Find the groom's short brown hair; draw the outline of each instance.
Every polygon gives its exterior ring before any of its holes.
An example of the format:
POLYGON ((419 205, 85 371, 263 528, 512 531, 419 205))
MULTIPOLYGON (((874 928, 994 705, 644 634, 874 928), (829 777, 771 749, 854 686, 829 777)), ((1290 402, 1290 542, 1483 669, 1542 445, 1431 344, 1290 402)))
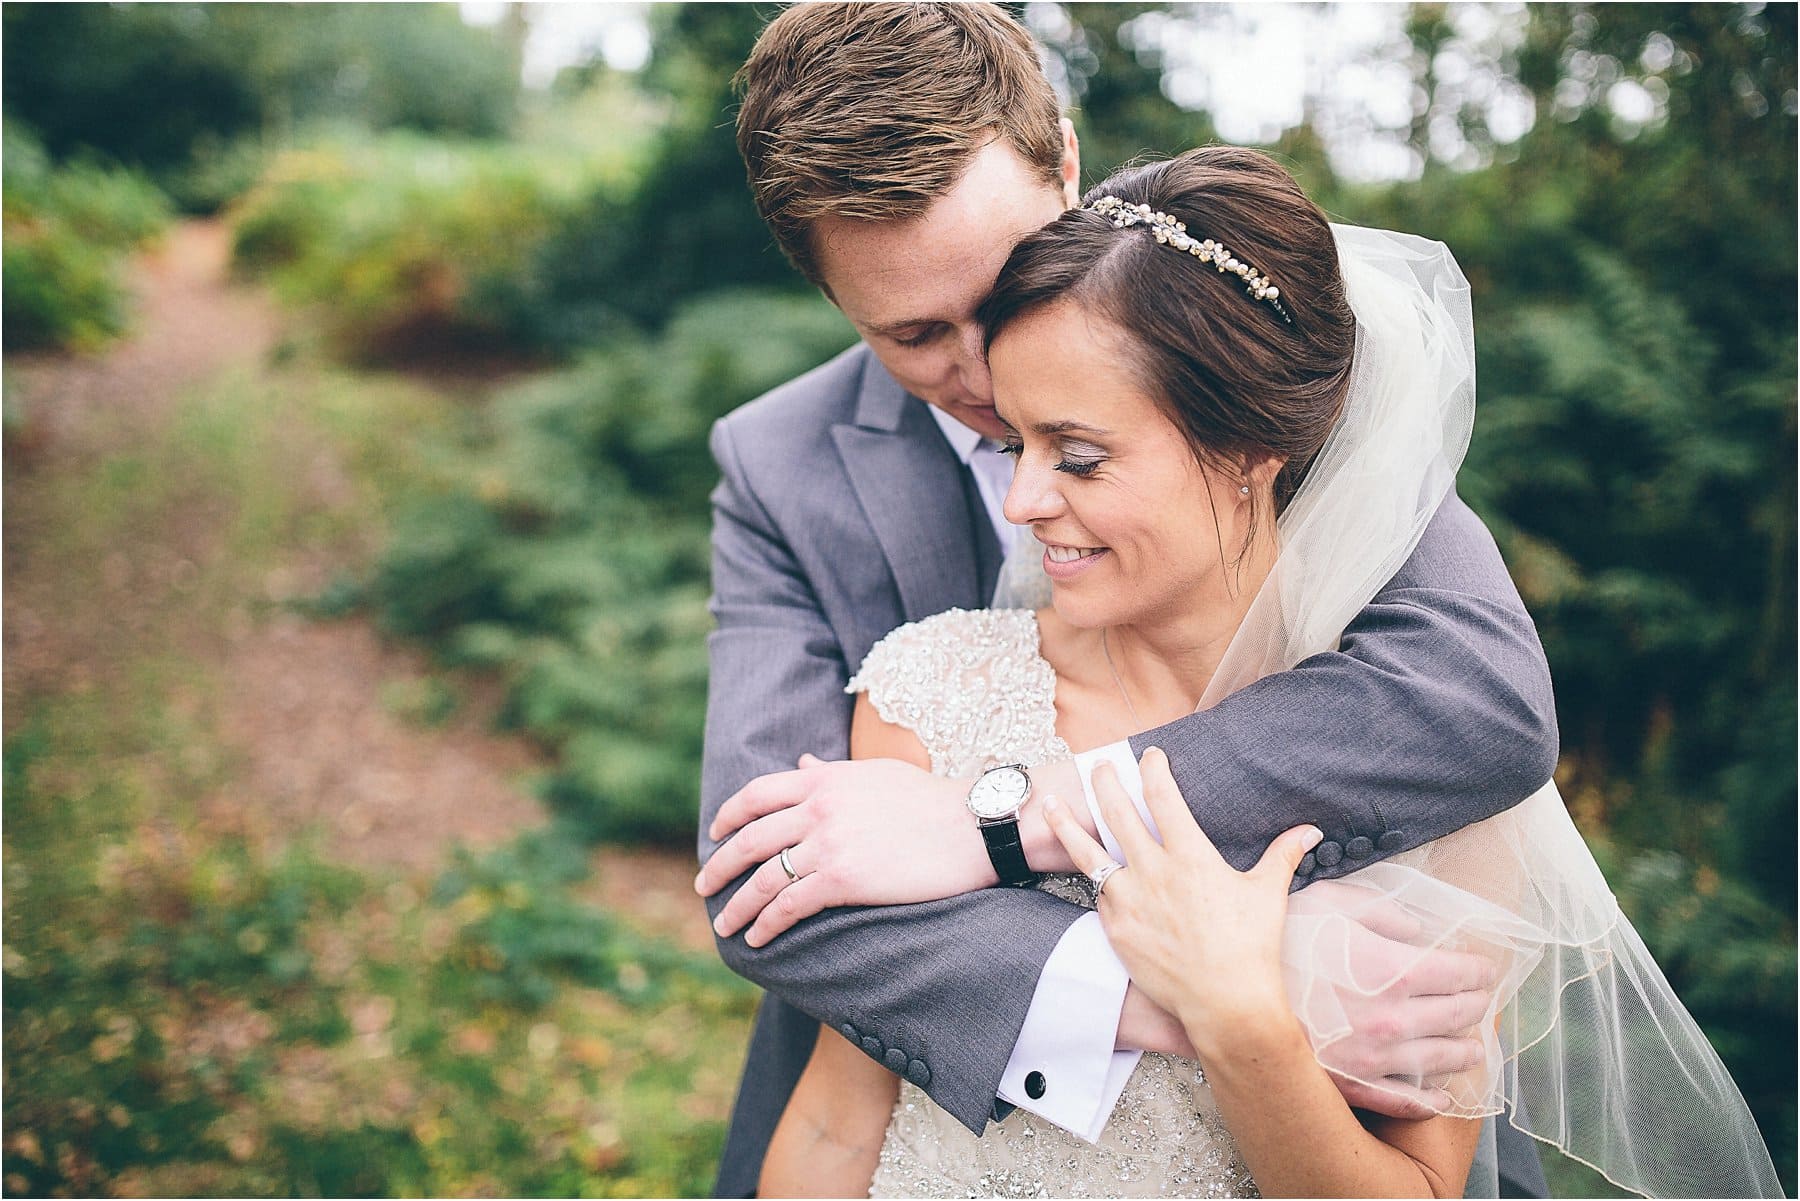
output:
POLYGON ((737 77, 742 96, 736 135, 756 204, 782 250, 811 282, 822 284, 811 236, 812 224, 824 216, 877 220, 917 217, 959 180, 975 151, 998 135, 1053 188, 1061 189, 1060 108, 1028 33, 1003 10, 992 4, 815 2, 794 5, 769 22, 737 77))

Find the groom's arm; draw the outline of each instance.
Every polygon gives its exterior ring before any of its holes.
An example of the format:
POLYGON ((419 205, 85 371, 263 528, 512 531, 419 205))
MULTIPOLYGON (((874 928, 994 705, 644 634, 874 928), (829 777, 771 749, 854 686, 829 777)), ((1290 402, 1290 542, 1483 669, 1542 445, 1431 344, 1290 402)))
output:
MULTIPOLYGON (((924 904, 892 908, 833 909, 790 932, 777 947, 753 949, 741 937, 718 940, 721 955, 733 969, 845 1035, 899 1074, 923 1086, 938 1104, 979 1133, 992 1112, 1000 1081, 1045 961, 1082 910, 1035 890, 985 889, 924 904)), ((800 751, 841 758, 846 752, 853 699, 843 692, 848 667, 804 567, 752 486, 727 419, 715 427, 711 446, 723 477, 714 495, 713 571, 715 631, 708 642, 711 665, 703 772, 699 849, 703 862, 719 848, 705 833, 723 800, 755 776, 792 768, 800 751)), ((743 882, 738 880, 708 901, 715 916, 743 882)))
POLYGON ((1166 751, 1186 801, 1225 857, 1242 871, 1253 865, 1277 832, 1304 821, 1318 825, 1326 837, 1303 862, 1295 886, 1347 874, 1378 859, 1425 843, 1510 807, 1549 781, 1559 753, 1554 698, 1543 649, 1489 532, 1462 500, 1451 493, 1403 568, 1347 628, 1339 649, 1248 686, 1215 707, 1129 740, 1134 756, 1155 745, 1166 751))

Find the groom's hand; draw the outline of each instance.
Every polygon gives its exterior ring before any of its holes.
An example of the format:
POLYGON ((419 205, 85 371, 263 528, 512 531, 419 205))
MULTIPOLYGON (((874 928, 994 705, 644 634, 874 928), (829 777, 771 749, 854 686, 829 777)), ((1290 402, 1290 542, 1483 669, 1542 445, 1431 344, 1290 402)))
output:
MULTIPOLYGON (((1343 906, 1359 914, 1341 951, 1358 978, 1393 981, 1386 988, 1366 993, 1342 989, 1337 994, 1351 1032, 1320 1052, 1320 1058, 1347 1101, 1355 1107, 1399 1119, 1421 1119, 1443 1111, 1448 1096, 1428 1080, 1466 1071, 1482 1063, 1485 1048, 1472 1030, 1487 1012, 1496 975, 1492 963, 1482 956, 1444 949, 1421 952, 1413 942, 1421 935, 1418 921, 1395 905, 1362 903, 1343 906), (1401 1077, 1426 1078, 1425 1088, 1401 1077)), ((1293 896, 1293 912, 1304 911, 1309 900, 1330 908, 1342 904, 1332 893, 1361 889, 1353 880, 1316 882, 1293 896)))
POLYGON ((798 770, 758 777, 724 803, 708 831, 713 839, 727 838, 694 880, 697 893, 709 897, 746 872, 752 873, 715 919, 714 932, 725 938, 747 928, 747 944, 760 947, 804 918, 832 906, 910 904, 970 892, 998 882, 966 800, 969 782, 939 777, 898 760, 874 759, 826 763, 807 755, 798 770), (784 849, 797 880, 791 880, 779 857, 784 849))

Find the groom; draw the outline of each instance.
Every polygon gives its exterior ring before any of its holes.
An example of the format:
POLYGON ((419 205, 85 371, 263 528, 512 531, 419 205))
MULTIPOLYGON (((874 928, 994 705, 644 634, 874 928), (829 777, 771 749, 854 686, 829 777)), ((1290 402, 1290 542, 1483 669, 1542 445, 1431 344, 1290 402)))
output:
MULTIPOLYGON (((744 69, 738 137, 758 206, 782 250, 847 316, 864 340, 829 363, 731 414, 715 426, 714 616, 703 792, 700 878, 728 965, 766 988, 716 1187, 721 1196, 751 1195, 769 1138, 823 1021, 976 1130, 1017 1104, 1090 1139, 1102 1128, 1140 1050, 1185 1051, 1179 1026, 1131 988, 1092 914, 1035 890, 1002 887, 965 800, 974 781, 941 779, 895 763, 825 763, 790 771, 801 752, 843 760, 852 705, 841 689, 874 642, 899 624, 990 599, 1013 529, 1000 513, 1009 472, 973 313, 1015 241, 1076 201, 1077 146, 1022 28, 988 4, 810 4, 791 7, 766 28, 744 69), (880 881, 904 907, 841 908, 849 881, 880 881)), ((1158 731, 1039 770, 1016 821, 1025 859, 1041 865, 1053 849, 1037 803, 1048 791, 1076 797, 1094 763, 1111 761, 1128 777, 1144 746, 1164 747, 1191 808, 1227 859, 1244 868, 1280 830, 1310 820, 1326 833, 1296 884, 1331 879, 1506 808, 1547 780, 1557 755, 1553 703, 1540 645, 1487 531, 1452 494, 1406 565, 1346 631, 1340 647, 1158 731)), ((1450 970, 1395 1001, 1357 1041, 1364 1073, 1435 1051, 1447 1072, 1467 1053, 1442 1005, 1482 987, 1450 970), (1374 1034, 1412 1024, 1409 1044, 1374 1034)), ((1351 1103, 1406 1117, 1424 1112, 1401 1095, 1345 1085, 1351 1103)), ((1516 1189, 1543 1191, 1528 1144, 1501 1162, 1516 1189)))

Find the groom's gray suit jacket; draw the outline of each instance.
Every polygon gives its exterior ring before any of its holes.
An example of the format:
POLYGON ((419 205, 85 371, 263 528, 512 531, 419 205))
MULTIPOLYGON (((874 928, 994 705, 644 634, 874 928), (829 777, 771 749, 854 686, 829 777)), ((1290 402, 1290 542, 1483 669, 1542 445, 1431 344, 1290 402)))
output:
MULTIPOLYGON (((755 775, 791 768, 800 752, 845 758, 853 703, 842 688, 875 642, 895 627, 953 607, 983 607, 999 567, 992 531, 972 483, 923 403, 905 393, 863 344, 719 420, 710 443, 723 478, 713 496, 713 632, 700 825, 702 859, 717 847, 703 833, 721 803, 755 775)), ((1227 860, 1247 869, 1277 833, 1308 820, 1326 833, 1297 882, 1329 878, 1448 833, 1518 802, 1550 778, 1558 748, 1549 674, 1537 636, 1486 528, 1452 494, 1405 566, 1347 630, 1339 649, 1250 686, 1216 707, 1132 740, 1135 748, 1164 747, 1190 806, 1227 860)), ((826 910, 756 951, 737 937, 718 942, 727 964, 765 989, 716 1187, 721 1196, 751 1196, 768 1141, 823 1021, 928 1094, 977 1133, 995 1112, 997 1084, 1019 1033, 1043 963, 1080 909, 1036 890, 991 889, 940 901, 899 907, 826 910)), ((715 915, 737 883, 708 902, 715 915)))

